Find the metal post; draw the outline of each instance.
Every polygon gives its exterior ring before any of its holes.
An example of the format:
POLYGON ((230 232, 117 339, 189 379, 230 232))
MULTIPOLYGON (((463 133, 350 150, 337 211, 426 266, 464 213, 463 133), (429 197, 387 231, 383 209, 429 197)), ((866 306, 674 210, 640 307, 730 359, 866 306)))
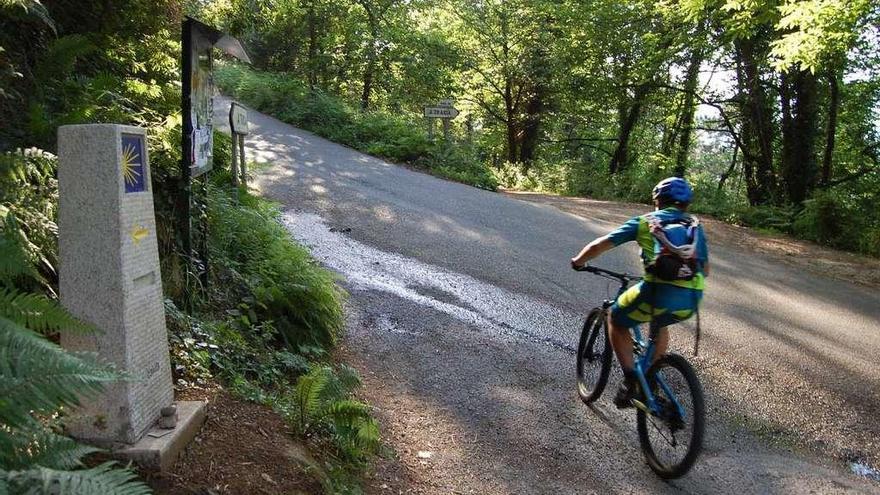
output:
POLYGON ((247 170, 245 156, 244 135, 239 135, 239 147, 240 159, 241 179, 241 183, 247 188, 247 170))
POLYGON ((200 195, 203 202, 200 206, 199 211, 199 228, 200 232, 199 247, 199 255, 201 262, 202 271, 200 273, 200 280, 202 289, 205 290, 209 287, 209 260, 208 249, 209 227, 206 209, 207 207, 208 173, 199 178, 201 187, 200 195))
MULTIPOLYGON (((181 241, 186 264, 190 265, 193 259, 191 213, 191 194, 192 137, 193 125, 191 117, 192 67, 192 22, 187 18, 182 24, 182 50, 181 54, 182 86, 182 154, 177 202, 178 217, 178 234, 181 241)), ((190 270, 185 270, 186 277, 184 297, 191 303, 193 299, 189 289, 191 285, 189 281, 190 270)))
POLYGON ((433 142, 434 136, 434 119, 430 117, 426 117, 427 123, 428 135, 428 139, 433 142))
POLYGON ((237 135, 235 132, 232 132, 231 162, 231 168, 232 180, 233 186, 237 187, 239 184, 239 175, 238 158, 238 154, 236 149, 237 135))
POLYGON ((442 120, 443 130, 444 140, 448 141, 450 138, 450 120, 452 119, 447 118, 443 118, 442 120))
POLYGON ((468 144, 472 144, 473 142, 474 129, 472 116, 469 113, 466 119, 466 123, 465 121, 467 140, 468 144))

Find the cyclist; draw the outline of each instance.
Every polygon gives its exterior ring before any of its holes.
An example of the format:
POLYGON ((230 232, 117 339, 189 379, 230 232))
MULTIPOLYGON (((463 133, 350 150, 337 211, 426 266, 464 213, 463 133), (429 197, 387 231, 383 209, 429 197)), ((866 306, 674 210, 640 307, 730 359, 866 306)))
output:
POLYGON ((570 261, 573 268, 582 267, 590 260, 625 242, 636 241, 641 248, 641 256, 646 272, 643 280, 623 293, 611 307, 608 324, 610 342, 624 374, 624 380, 614 399, 617 408, 629 407, 636 394, 638 385, 633 369, 633 352, 630 329, 653 319, 659 330, 655 336, 656 360, 666 352, 669 340, 667 326, 685 320, 694 314, 702 297, 704 278, 709 272, 708 251, 702 227, 697 220, 686 212, 693 195, 691 187, 684 178, 670 177, 659 182, 653 189, 654 212, 634 217, 612 232, 589 243, 570 261), (674 269, 671 276, 667 261, 673 263, 674 269))

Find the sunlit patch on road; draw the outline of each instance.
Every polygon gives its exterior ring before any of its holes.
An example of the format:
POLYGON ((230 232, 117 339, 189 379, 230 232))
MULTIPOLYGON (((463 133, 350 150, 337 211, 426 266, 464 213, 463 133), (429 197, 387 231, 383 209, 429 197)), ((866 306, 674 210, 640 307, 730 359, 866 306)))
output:
POLYGON ((574 352, 580 317, 529 297, 509 291, 462 274, 453 272, 409 258, 379 250, 359 242, 343 234, 352 229, 330 228, 318 215, 288 211, 283 216, 284 224, 296 239, 310 248, 314 256, 330 268, 344 275, 355 288, 384 291, 448 314, 473 326, 505 335, 523 337, 569 351, 574 352))
POLYGON ((851 462, 850 467, 851 471, 855 474, 876 481, 880 481, 880 470, 862 462, 851 462))

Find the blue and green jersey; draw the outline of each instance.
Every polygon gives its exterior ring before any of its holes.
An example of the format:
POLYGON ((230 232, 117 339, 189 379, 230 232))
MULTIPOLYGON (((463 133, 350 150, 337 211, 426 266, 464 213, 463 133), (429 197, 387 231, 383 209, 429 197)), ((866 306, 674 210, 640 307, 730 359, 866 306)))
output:
MULTIPOLYGON (((675 220, 689 217, 687 213, 675 207, 665 209, 634 217, 609 234, 608 237, 615 246, 635 240, 641 249, 642 264, 646 267, 653 262, 659 250, 656 241, 649 228, 649 215, 661 221, 675 220)), ((644 279, 646 281, 673 285, 681 287, 702 290, 705 284, 704 279, 703 267, 708 258, 708 250, 702 225, 698 225, 696 253, 697 263, 697 275, 691 280, 668 281, 656 279, 653 275, 646 273, 644 279)), ((672 243, 679 244, 686 242, 687 238, 676 238, 675 228, 667 232, 667 236, 672 243)), ((680 235, 686 235, 683 228, 680 235)))

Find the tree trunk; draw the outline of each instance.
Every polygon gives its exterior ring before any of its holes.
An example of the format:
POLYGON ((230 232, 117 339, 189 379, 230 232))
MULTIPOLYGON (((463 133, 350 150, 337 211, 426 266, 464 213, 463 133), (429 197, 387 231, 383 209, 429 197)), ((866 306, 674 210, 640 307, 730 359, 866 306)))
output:
POLYGON ((505 86, 505 109, 507 136, 507 159, 509 163, 517 163, 517 126, 510 79, 508 79, 505 86))
MULTIPOLYGON (((505 105, 505 119, 507 131, 507 160, 511 163, 516 163, 518 158, 517 147, 517 133, 518 129, 517 120, 517 102, 514 101, 513 90, 513 80, 511 74, 506 73, 505 78, 504 93, 503 97, 505 105)), ((508 32, 509 28, 507 15, 506 17, 503 10, 500 16, 501 30, 503 43, 502 47, 503 58, 506 62, 510 57, 510 47, 508 43, 508 32)))
POLYGON ((647 83, 643 83, 636 87, 633 99, 620 123, 620 127, 618 135, 618 144, 609 164, 609 173, 613 175, 625 168, 629 161, 629 143, 630 137, 638 121, 643 103, 649 87, 647 83))
POLYGON ((783 134, 784 148, 789 151, 782 164, 782 173, 785 180, 788 199, 795 204, 800 204, 806 199, 811 191, 815 188, 818 170, 816 151, 816 142, 819 131, 818 126, 817 83, 815 75, 808 71, 800 71, 789 75, 792 85, 793 101, 790 131, 783 134))
POLYGON ((308 46, 307 56, 308 58, 308 80, 310 89, 314 90, 317 85, 317 80, 318 64, 317 57, 318 47, 317 18, 315 10, 315 0, 308 1, 307 14, 308 46))
POLYGON ((678 148, 676 158, 676 163, 674 175, 680 177, 684 177, 687 169, 687 165, 691 142, 692 128, 696 109, 695 96, 698 82, 699 70, 702 60, 702 55, 696 48, 692 53, 690 59, 685 82, 684 102, 681 110, 682 114, 678 148))
POLYGON ((666 158, 671 158, 675 142, 678 141, 678 134, 681 123, 681 110, 679 108, 675 110, 675 120, 672 126, 664 125, 661 140, 662 143, 661 148, 661 155, 666 158))
POLYGON ((526 119, 522 124, 522 138, 520 142, 519 159, 527 167, 534 161, 539 140, 542 116, 545 109, 545 100, 547 89, 545 82, 546 78, 544 68, 541 64, 546 54, 539 50, 536 55, 538 67, 533 71, 532 79, 536 81, 533 85, 530 97, 525 108, 526 119))
POLYGON ((363 89, 361 99, 361 110, 365 111, 368 110, 372 91, 373 77, 375 69, 375 60, 374 55, 370 55, 363 76, 363 89))
POLYGON ((543 100, 541 95, 536 95, 530 99, 526 107, 526 117, 523 126, 522 138, 520 143, 519 156, 519 160, 527 166, 531 164, 535 157, 538 141, 541 122, 541 115, 543 111, 543 100))
POLYGON ((766 43, 760 43, 752 39, 740 39, 735 42, 735 53, 737 65, 738 95, 742 120, 742 144, 748 149, 743 150, 743 166, 746 177, 747 195, 751 205, 765 204, 773 200, 773 194, 776 184, 776 177, 773 170, 773 134, 772 109, 761 81, 757 50, 766 51, 766 43))
POLYGON ((717 188, 717 192, 721 192, 723 188, 725 183, 735 170, 737 162, 737 156, 739 148, 735 146, 733 148, 733 154, 730 165, 726 171, 721 175, 717 188))
POLYGON ((361 109, 364 111, 368 110, 371 96, 378 55, 377 50, 377 43, 379 39, 379 19, 371 6, 370 2, 364 1, 359 2, 366 12, 370 33, 369 46, 367 50, 367 62, 363 76, 363 89, 361 99, 361 109))
POLYGON ((839 78, 842 71, 837 69, 833 69, 828 73, 829 91, 829 106, 826 130, 826 139, 822 165, 821 180, 821 184, 824 186, 829 184, 832 174, 832 162, 835 143, 835 138, 840 101, 839 88, 839 78))
POLYGON ((792 91, 793 85, 790 73, 782 73, 780 77, 780 95, 781 117, 781 132, 782 136, 781 151, 781 168, 784 170, 793 167, 794 156, 792 147, 797 139, 792 135, 794 134, 792 111, 792 102, 794 98, 792 91))

